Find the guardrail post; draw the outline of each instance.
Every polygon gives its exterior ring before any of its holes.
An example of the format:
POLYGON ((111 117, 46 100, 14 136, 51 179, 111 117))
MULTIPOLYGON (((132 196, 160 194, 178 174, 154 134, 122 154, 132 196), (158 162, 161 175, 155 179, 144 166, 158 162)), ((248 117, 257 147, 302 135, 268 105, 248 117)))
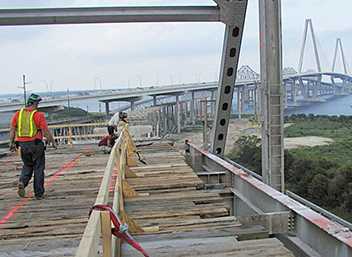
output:
POLYGON ((110 213, 107 211, 103 211, 100 213, 101 221, 101 229, 103 248, 103 257, 112 257, 112 235, 111 228, 112 230, 111 224, 110 213))
POLYGON ((72 137, 72 127, 68 127, 68 144, 72 146, 73 142, 72 137))

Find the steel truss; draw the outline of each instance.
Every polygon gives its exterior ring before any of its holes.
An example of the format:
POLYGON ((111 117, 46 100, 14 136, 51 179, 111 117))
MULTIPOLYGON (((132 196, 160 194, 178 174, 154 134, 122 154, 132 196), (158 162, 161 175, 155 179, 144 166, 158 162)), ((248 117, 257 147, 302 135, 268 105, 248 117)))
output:
POLYGON ((218 6, 200 6, 132 7, 101 7, 79 8, 54 8, 32 9, 6 9, 0 10, 0 26, 27 25, 83 24, 86 23, 109 23, 132 22, 221 22, 226 25, 219 84, 216 106, 217 111, 212 141, 212 151, 218 154, 224 153, 233 97, 233 92, 236 78, 245 18, 247 6, 247 0, 214 0, 218 6))

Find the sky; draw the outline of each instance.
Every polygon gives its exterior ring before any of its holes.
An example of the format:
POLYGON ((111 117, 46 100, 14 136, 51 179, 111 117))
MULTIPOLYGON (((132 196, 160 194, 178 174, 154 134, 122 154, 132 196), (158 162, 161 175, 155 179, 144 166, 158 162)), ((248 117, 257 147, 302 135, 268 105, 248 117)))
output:
MULTIPOLYGON (((0 27, 0 85, 1 93, 20 93, 23 73, 29 83, 27 87, 32 91, 61 90, 103 89, 142 86, 155 86, 168 84, 211 81, 217 80, 219 72, 224 30, 225 26, 220 23, 140 23, 136 24, 107 24, 0 27)), ((342 38, 347 62, 351 62, 352 24, 348 21, 352 4, 351 0, 338 0, 339 4, 330 0, 282 0, 283 57, 284 67, 293 67, 297 69, 299 54, 302 42, 305 19, 311 17, 318 40, 318 47, 323 70, 331 70, 334 49, 337 37, 342 38)), ((62 7, 152 5, 214 5, 212 0, 193 0, 153 1, 142 0, 136 1, 118 0, 0 0, 0 9, 14 8, 62 7)), ((240 65, 249 65, 259 73, 259 41, 258 0, 249 0, 248 8, 240 60, 240 65)), ((315 69, 312 41, 308 38, 304 62, 304 70, 315 69)), ((337 63, 338 71, 342 71, 342 64, 339 58, 337 63)))

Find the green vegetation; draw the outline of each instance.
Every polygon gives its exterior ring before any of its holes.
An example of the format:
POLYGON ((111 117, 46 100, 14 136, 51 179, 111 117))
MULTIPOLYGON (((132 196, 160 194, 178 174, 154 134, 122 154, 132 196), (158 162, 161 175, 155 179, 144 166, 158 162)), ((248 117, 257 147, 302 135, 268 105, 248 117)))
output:
MULTIPOLYGON (((295 115, 286 119, 286 122, 293 124, 285 129, 285 137, 318 136, 332 138, 335 142, 327 146, 306 147, 285 151, 285 174, 286 188, 307 199, 321 206, 352 222, 352 117, 341 116, 337 117, 305 115, 295 115)), ((235 144, 229 156, 233 160, 260 174, 261 174, 261 149, 260 140, 254 136, 241 137, 235 144)))
POLYGON ((97 113, 91 113, 87 112, 84 110, 79 108, 75 108, 71 107, 70 109, 66 107, 63 108, 65 109, 52 113, 50 113, 47 118, 48 121, 62 121, 76 119, 85 119, 83 118, 89 119, 98 120, 105 116, 103 115, 105 114, 97 113))

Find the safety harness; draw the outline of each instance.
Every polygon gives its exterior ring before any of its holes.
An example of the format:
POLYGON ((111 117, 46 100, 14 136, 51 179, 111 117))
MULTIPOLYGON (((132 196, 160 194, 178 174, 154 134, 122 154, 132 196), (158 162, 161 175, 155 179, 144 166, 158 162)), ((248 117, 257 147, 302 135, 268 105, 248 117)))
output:
POLYGON ((117 237, 125 241, 130 245, 141 253, 146 257, 150 257, 141 246, 138 242, 134 240, 132 236, 128 233, 128 228, 127 224, 123 224, 120 220, 119 218, 112 209, 111 206, 103 204, 97 204, 99 205, 94 205, 91 209, 89 215, 90 215, 93 210, 102 211, 108 211, 110 215, 110 218, 114 226, 114 228, 112 228, 112 234, 117 237))

